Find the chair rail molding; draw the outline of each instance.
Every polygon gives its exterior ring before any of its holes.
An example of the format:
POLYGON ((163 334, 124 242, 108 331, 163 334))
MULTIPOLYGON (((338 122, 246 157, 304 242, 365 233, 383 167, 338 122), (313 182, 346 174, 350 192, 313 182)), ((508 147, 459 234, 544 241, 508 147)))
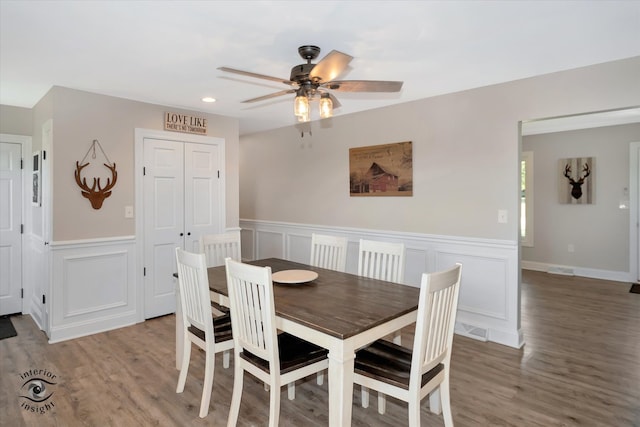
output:
POLYGON ((457 262, 464 264, 456 323, 456 333, 476 339, 486 340, 517 348, 524 346, 524 339, 520 324, 518 241, 472 238, 352 228, 258 220, 240 219, 243 259, 247 261, 275 257, 307 264, 310 258, 311 237, 312 233, 326 234, 346 237, 348 241, 346 273, 357 274, 357 264, 359 240, 363 239, 405 243, 406 250, 404 284, 418 287, 423 273, 435 272, 451 267, 457 262))
POLYGON ((137 322, 137 288, 135 280, 135 236, 130 236, 51 243, 52 278, 48 304, 50 320, 48 334, 50 343, 57 342, 131 325, 137 322))

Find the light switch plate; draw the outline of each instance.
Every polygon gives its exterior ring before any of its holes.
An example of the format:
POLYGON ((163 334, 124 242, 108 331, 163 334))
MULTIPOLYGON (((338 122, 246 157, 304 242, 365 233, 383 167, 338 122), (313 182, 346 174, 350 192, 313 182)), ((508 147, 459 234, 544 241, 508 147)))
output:
POLYGON ((132 218, 134 217, 134 213, 133 206, 125 206, 125 218, 132 218))
POLYGON ((507 223, 508 221, 508 211, 506 210, 498 210, 498 223, 507 223))

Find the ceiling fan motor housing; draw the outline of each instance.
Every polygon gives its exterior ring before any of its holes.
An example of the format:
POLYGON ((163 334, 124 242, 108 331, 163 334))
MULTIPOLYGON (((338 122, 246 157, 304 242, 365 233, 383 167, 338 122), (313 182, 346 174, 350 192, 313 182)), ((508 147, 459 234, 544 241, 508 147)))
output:
POLYGON ((315 66, 315 64, 309 64, 302 64, 294 66, 291 70, 290 80, 295 82, 301 85, 306 82, 310 81, 309 75, 311 71, 315 66))

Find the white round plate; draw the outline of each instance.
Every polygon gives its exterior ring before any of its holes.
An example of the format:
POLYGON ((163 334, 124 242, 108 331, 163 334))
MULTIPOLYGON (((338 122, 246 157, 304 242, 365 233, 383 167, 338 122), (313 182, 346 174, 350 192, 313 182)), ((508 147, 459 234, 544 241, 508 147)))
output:
POLYGON ((275 282, 287 284, 293 284, 306 283, 312 281, 318 277, 318 273, 313 271, 307 270, 283 270, 272 274, 272 280, 275 282))

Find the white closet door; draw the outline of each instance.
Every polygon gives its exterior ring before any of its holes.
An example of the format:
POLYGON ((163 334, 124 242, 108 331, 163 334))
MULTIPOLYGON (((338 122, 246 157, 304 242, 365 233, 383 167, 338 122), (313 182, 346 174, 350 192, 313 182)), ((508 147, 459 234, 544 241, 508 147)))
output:
POLYGON ((144 145, 144 226, 145 230, 144 261, 145 318, 150 318, 175 312, 176 308, 175 288, 176 282, 172 276, 175 271, 175 248, 184 246, 184 163, 183 146, 181 142, 145 138, 144 145))
POLYGON ((145 319, 176 312, 176 291, 177 282, 173 275, 177 270, 175 263, 175 248, 180 247, 193 252, 198 252, 198 239, 202 234, 222 233, 222 221, 224 210, 222 181, 219 176, 222 158, 219 145, 144 138, 144 165, 145 169, 144 182, 144 261, 145 319))
POLYGON ((21 144, 0 142, 0 315, 22 312, 21 288, 22 284, 22 240, 21 229, 22 207, 22 171, 20 166, 21 154, 21 144))
POLYGON ((219 149, 218 145, 211 145, 190 143, 185 145, 185 201, 184 205, 185 231, 185 249, 194 252, 198 252, 198 240, 201 235, 219 233, 223 231, 220 227, 221 210, 222 206, 220 192, 221 192, 219 175, 220 162, 219 149))

